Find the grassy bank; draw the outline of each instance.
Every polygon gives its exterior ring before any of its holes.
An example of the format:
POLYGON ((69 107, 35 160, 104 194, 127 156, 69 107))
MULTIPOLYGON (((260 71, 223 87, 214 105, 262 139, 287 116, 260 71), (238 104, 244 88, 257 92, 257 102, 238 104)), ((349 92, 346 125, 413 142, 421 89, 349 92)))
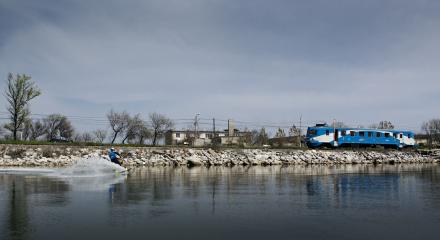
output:
MULTIPOLYGON (((111 148, 109 147, 124 148, 138 147, 155 148, 180 148, 203 149, 268 149, 267 147, 253 146, 246 146, 246 147, 234 145, 222 146, 205 146, 197 147, 185 145, 159 145, 137 144, 113 144, 107 143, 85 142, 61 142, 39 141, 28 141, 0 140, 0 145, 38 145, 61 146, 67 146, 90 147, 106 147, 111 148)), ((299 150, 307 150, 307 147, 272 147, 269 149, 276 149, 299 150)))
MULTIPOLYGON (((137 144, 113 144, 107 143, 85 142, 61 142, 39 141, 28 141, 0 140, 0 145, 14 145, 47 146, 55 146, 78 147, 93 147, 108 148, 112 147, 119 148, 156 148, 160 149, 165 148, 165 149, 169 148, 173 149, 177 148, 186 149, 213 149, 217 150, 228 149, 238 149, 236 150, 245 149, 259 149, 264 150, 269 149, 285 151, 292 150, 311 150, 306 147, 274 147, 248 146, 244 147, 244 146, 233 145, 223 146, 206 146, 196 147, 185 145, 159 145, 137 144)), ((322 150, 343 151, 374 151, 379 152, 394 151, 398 151, 393 149, 386 149, 381 147, 369 148, 364 148, 360 147, 358 148, 325 148, 322 150)), ((401 150, 399 151, 429 151, 436 148, 424 146, 417 149, 412 148, 401 150)))

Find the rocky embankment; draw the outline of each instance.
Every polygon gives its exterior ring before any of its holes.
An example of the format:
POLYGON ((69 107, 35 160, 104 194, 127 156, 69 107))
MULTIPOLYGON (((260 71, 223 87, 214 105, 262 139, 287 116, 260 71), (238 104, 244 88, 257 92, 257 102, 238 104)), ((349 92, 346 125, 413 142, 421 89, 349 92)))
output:
MULTIPOLYGON (((204 149, 172 148, 146 148, 125 148, 119 149, 124 161, 124 165, 131 166, 169 166, 190 165, 188 166, 201 165, 207 166, 216 165, 228 166, 241 165, 294 165, 325 164, 329 165, 336 164, 389 164, 412 163, 436 163, 440 162, 440 151, 432 151, 427 153, 395 151, 351 151, 329 150, 280 150, 270 149, 266 150, 256 149, 224 149, 220 150, 204 149)), ((0 166, 51 166, 53 167, 70 165, 81 159, 88 158, 107 158, 107 149, 100 147, 92 147, 52 146, 6 145, 0 145, 0 166)))

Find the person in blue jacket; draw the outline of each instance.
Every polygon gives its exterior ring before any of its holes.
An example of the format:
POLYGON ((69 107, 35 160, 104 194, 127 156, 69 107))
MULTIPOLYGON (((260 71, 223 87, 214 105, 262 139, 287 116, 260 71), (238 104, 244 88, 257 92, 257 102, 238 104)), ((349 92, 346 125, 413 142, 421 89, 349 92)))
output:
POLYGON ((118 152, 117 153, 113 147, 109 150, 108 154, 111 161, 112 162, 116 164, 121 165, 120 161, 118 159, 120 158, 120 154, 118 152))

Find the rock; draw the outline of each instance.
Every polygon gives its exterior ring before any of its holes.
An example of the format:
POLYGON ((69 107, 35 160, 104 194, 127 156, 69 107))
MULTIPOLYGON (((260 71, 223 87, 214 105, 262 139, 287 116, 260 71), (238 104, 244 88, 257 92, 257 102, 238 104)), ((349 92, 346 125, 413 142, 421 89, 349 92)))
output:
MULTIPOLYGON (((170 149, 144 148, 124 148, 119 150, 125 153, 127 164, 135 166, 149 166, 206 165, 222 165, 226 166, 243 165, 277 165, 282 164, 286 165, 309 164, 384 164, 419 163, 431 163, 440 161, 440 151, 426 153, 424 152, 409 152, 389 151, 383 152, 363 151, 293 150, 289 151, 250 149, 227 149, 223 150, 203 149, 178 149, 174 148, 170 149)), ((83 158, 107 158, 107 150, 99 147, 95 148, 91 147, 86 148, 55 146, 47 146, 37 147, 13 145, 5 146, 0 154, 0 165, 5 166, 64 166, 72 164, 76 161, 83 158), (22 154, 11 154, 15 152, 22 152, 22 154)))
POLYGON ((188 149, 188 153, 191 155, 194 155, 195 153, 196 152, 192 149, 188 149))
POLYGON ((203 164, 201 159, 197 156, 193 155, 194 156, 191 156, 186 159, 187 165, 192 166, 199 166, 203 164))

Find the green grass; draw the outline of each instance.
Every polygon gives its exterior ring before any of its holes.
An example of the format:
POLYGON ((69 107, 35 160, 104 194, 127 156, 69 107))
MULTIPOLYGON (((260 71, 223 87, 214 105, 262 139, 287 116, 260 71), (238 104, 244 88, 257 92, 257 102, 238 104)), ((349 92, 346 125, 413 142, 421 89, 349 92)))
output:
MULTIPOLYGON (((230 150, 239 149, 259 149, 266 150, 264 149, 281 150, 308 150, 308 147, 276 147, 266 148, 258 146, 246 146, 246 147, 237 145, 215 146, 204 146, 196 147, 185 145, 159 145, 131 144, 113 144, 107 143, 85 142, 60 142, 38 141, 0 140, 0 144, 7 145, 37 145, 60 146, 66 146, 89 147, 104 147, 108 148, 112 147, 123 148, 137 147, 142 148, 146 147, 157 148, 170 148, 193 149, 206 149, 223 150, 232 149, 230 150)), ((389 149, 371 148, 339 148, 337 149, 316 149, 318 150, 322 150, 345 151, 349 150, 354 151, 376 151, 380 152, 385 151, 390 151, 389 149)), ((419 150, 429 150, 430 148, 425 147, 423 148, 419 148, 419 150)), ((412 149, 409 151, 413 151, 416 149, 412 149)))
POLYGON ((94 146, 109 147, 113 146, 118 147, 168 147, 166 146, 154 146, 150 145, 130 144, 114 144, 106 143, 84 142, 60 142, 38 141, 30 141, 10 140, 0 140, 0 144, 19 145, 39 145, 60 146, 94 146))
MULTIPOLYGON (((7 145, 37 145, 60 146, 74 146, 85 147, 89 146, 98 147, 143 147, 166 148, 175 148, 190 149, 188 148, 195 149, 216 149, 220 150, 225 149, 268 149, 263 147, 257 146, 247 146, 247 147, 236 145, 214 146, 204 146, 196 147, 185 145, 159 145, 153 146, 155 145, 135 144, 119 144, 121 143, 115 144, 106 143, 86 142, 60 142, 38 141, 2 140, 0 140, 0 144, 7 145)), ((276 147, 274 148, 268 148, 270 149, 299 150, 299 149, 304 150, 308 148, 290 147, 276 147)))

